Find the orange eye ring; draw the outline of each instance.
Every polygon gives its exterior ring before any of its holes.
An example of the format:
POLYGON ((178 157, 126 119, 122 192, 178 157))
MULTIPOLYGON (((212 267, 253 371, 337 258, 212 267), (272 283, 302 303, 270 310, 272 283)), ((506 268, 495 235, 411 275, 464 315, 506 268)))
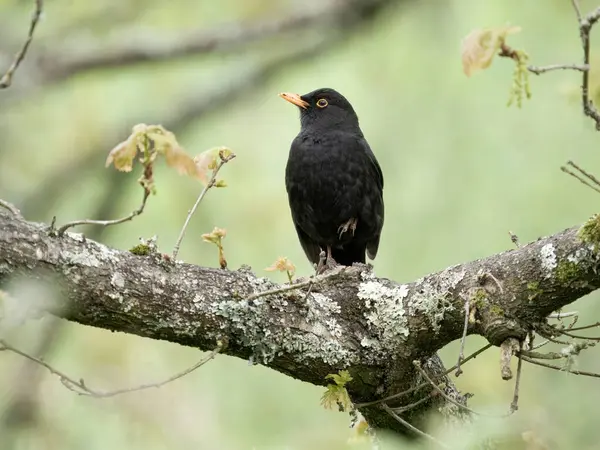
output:
POLYGON ((328 103, 326 99, 322 98, 318 100, 316 104, 318 108, 324 108, 328 106, 328 103))

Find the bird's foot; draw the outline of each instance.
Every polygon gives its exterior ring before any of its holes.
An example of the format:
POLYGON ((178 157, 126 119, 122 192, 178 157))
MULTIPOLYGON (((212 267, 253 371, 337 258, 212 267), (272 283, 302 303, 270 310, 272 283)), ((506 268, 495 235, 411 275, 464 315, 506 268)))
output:
POLYGON ((356 218, 351 218, 346 222, 338 227, 339 240, 340 239, 341 240, 343 234, 351 230, 353 237, 356 230, 358 219, 356 218))

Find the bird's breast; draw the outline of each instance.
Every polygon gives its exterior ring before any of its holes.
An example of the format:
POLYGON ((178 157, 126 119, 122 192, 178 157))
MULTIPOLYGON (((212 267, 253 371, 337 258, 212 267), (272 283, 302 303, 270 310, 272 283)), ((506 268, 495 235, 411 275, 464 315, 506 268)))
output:
POLYGON ((374 185, 369 167, 368 156, 360 144, 358 137, 333 135, 307 136, 300 135, 293 141, 286 168, 286 187, 294 221, 310 235, 329 240, 337 236, 339 226, 348 220, 360 216, 365 210, 371 207, 364 202, 370 202, 368 192, 374 185))

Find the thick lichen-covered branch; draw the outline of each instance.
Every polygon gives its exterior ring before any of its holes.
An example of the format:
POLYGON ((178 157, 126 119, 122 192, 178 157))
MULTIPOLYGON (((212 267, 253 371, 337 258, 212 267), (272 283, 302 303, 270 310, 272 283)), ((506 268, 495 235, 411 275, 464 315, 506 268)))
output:
MULTIPOLYGON (((296 290, 277 290, 278 286, 265 278, 259 278, 246 267, 233 271, 200 267, 170 260, 157 253, 142 256, 110 248, 72 233, 59 237, 49 236, 43 225, 27 222, 7 211, 0 210, 0 282, 5 287, 8 280, 23 277, 49 283, 58 294, 33 305, 32 317, 46 311, 79 323, 210 350, 218 340, 227 339, 226 353, 264 365, 310 383, 326 385, 326 375, 348 369, 354 380, 346 386, 354 402, 366 402, 387 396, 411 387, 421 381, 413 366, 413 360, 424 360, 424 368, 437 366, 425 360, 446 344, 462 336, 464 324, 464 302, 470 302, 471 318, 468 332, 480 334, 497 346, 510 337, 521 339, 533 326, 544 322, 547 315, 595 289, 600 285, 594 228, 598 219, 592 218, 583 228, 575 227, 516 249, 464 264, 453 266, 410 283, 402 284, 376 277, 367 265, 341 269, 334 276, 326 274, 314 282, 309 296, 306 283, 296 290), (269 290, 276 290, 270 295, 256 295, 269 290)), ((372 425, 395 429, 402 428, 377 405, 360 409, 372 425)), ((0 320, 5 320, 10 309, 10 290, 0 306, 0 320)), ((414 414, 421 414, 433 405, 426 401, 414 414)))

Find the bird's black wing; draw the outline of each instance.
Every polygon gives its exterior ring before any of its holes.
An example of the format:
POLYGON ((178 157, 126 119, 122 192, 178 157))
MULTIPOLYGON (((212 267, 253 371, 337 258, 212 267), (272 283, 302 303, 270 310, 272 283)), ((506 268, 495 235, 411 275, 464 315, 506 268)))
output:
POLYGON ((378 223, 378 232, 372 239, 367 242, 367 254, 371 260, 375 259, 378 250, 384 219, 384 213, 383 190, 384 182, 382 170, 376 158, 369 145, 365 139, 364 144, 368 155, 375 180, 376 181, 379 193, 379 197, 376 206, 376 215, 375 219, 378 223))
POLYGON ((319 264, 319 257, 321 250, 320 246, 313 241, 298 225, 294 219, 294 223, 299 240, 302 247, 308 259, 314 264, 319 264))

